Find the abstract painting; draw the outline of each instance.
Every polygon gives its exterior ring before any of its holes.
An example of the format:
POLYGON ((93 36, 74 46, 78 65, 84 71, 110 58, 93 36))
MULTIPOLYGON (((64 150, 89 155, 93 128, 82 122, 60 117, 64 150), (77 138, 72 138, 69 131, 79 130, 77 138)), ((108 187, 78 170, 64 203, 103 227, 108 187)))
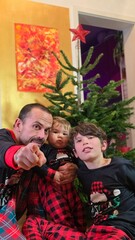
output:
POLYGON ((58 61, 54 56, 52 52, 56 53, 58 57, 60 53, 59 48, 59 38, 57 29, 40 26, 36 26, 24 24, 20 24, 16 23, 15 26, 15 42, 16 58, 17 80, 17 87, 18 91, 31 92, 44 92, 49 91, 41 85, 44 83, 54 86, 55 84, 56 75, 60 67, 58 61))

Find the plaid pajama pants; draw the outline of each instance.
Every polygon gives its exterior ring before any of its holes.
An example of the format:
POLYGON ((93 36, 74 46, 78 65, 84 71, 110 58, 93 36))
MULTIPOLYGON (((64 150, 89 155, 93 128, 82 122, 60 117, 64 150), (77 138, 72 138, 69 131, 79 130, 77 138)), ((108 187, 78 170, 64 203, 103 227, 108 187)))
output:
POLYGON ((86 224, 84 211, 84 207, 74 186, 73 183, 71 183, 60 185, 54 183, 53 181, 49 182, 49 181, 44 184, 43 183, 41 179, 39 182, 39 189, 41 202, 46 212, 49 216, 52 221, 58 224, 62 224, 64 225, 82 232, 85 232, 86 228, 86 224))
POLYGON ((128 236, 127 235, 127 234, 120 229, 118 229, 112 226, 96 225, 92 225, 87 231, 87 240, 98 240, 102 239, 109 240, 133 240, 128 236))
POLYGON ((61 240, 86 240, 86 235, 76 230, 63 225, 50 222, 42 218, 36 217, 32 215, 30 216, 29 216, 23 226, 22 230, 27 240, 56 240, 54 239, 61 240))
POLYGON ((23 233, 26 237, 27 240, 55 240, 53 239, 62 240, 98 240, 102 239, 109 240, 133 240, 128 237, 126 233, 125 233, 121 230, 111 226, 93 225, 89 228, 86 234, 81 233, 74 229, 58 224, 53 223, 41 218, 30 215, 27 219, 23 227, 23 233))
POLYGON ((12 239, 20 240, 24 240, 26 239, 23 235, 19 229, 16 218, 15 209, 15 200, 13 199, 11 199, 7 204, 0 208, 0 239, 5 240, 14 240, 12 239))

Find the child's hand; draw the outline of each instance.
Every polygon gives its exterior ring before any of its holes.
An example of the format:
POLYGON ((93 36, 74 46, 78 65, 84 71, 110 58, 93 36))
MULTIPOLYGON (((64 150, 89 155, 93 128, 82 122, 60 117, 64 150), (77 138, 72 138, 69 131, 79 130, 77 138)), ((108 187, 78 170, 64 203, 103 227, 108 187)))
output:
POLYGON ((63 179, 63 174, 60 172, 56 171, 55 175, 54 176, 53 181, 57 184, 61 184, 61 180, 63 179))
POLYGON ((62 166, 60 166, 58 170, 60 174, 61 173, 62 174, 61 177, 60 184, 64 184, 68 183, 73 182, 76 176, 77 170, 78 169, 77 165, 76 165, 72 163, 67 163, 62 166))

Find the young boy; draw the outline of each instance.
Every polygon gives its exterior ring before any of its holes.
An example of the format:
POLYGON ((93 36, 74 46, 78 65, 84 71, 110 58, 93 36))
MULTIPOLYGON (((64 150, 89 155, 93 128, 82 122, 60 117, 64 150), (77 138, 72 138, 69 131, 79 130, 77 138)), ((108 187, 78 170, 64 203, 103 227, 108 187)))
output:
POLYGON ((85 164, 81 166, 78 171, 78 176, 83 186, 85 192, 89 198, 90 216, 93 221, 93 223, 90 227, 87 232, 87 239, 94 240, 104 239, 123 240, 135 239, 135 169, 133 165, 129 160, 119 157, 106 158, 103 154, 107 147, 107 138, 105 133, 102 129, 91 123, 82 123, 72 129, 70 137, 70 141, 71 145, 74 149, 75 156, 80 158, 83 162, 85 164))

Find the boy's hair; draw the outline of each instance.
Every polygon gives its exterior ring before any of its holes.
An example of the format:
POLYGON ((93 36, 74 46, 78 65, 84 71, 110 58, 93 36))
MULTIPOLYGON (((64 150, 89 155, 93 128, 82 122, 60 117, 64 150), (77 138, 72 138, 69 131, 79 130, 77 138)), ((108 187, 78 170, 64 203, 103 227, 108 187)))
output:
POLYGON ((99 138, 102 143, 103 140, 107 140, 107 136, 105 132, 104 133, 103 129, 92 123, 88 122, 82 122, 84 123, 79 123, 78 125, 71 129, 70 134, 70 140, 69 140, 71 147, 74 147, 74 137, 78 136, 76 135, 78 134, 82 134, 80 135, 85 136, 89 135, 94 136, 99 138))
POLYGON ((55 116, 54 118, 53 116, 53 125, 56 123, 62 124, 63 125, 68 129, 70 130, 71 129, 71 125, 69 121, 66 120, 66 119, 59 116, 55 116))

